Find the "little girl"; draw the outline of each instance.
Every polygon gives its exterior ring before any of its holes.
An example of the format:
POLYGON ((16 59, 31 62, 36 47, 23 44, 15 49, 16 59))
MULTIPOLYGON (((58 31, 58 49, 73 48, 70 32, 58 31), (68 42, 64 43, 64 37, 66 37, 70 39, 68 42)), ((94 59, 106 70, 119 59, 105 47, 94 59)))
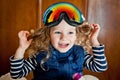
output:
POLYGON ((34 76, 34 80, 76 80, 72 78, 74 74, 78 73, 82 75, 83 68, 87 68, 89 70, 97 72, 101 72, 106 70, 107 68, 107 63, 106 58, 104 52, 104 46, 99 43, 98 38, 100 27, 98 24, 90 24, 89 26, 93 27, 92 28, 91 32, 87 35, 86 36, 82 30, 83 24, 85 20, 80 10, 72 4, 65 2, 61 2, 52 5, 46 10, 43 17, 43 21, 45 25, 43 28, 38 29, 32 34, 31 34, 27 31, 21 31, 18 33, 19 41, 19 46, 16 51, 15 55, 10 58, 11 65, 11 69, 10 71, 12 78, 17 79, 15 78, 20 78, 27 75, 29 72, 33 71, 34 76), (28 58, 29 59, 24 59, 24 55, 27 50, 31 51, 33 55, 28 58), (91 48, 93 53, 92 54, 88 54, 88 49, 92 46, 91 48), (89 45, 90 42, 90 47, 89 45))

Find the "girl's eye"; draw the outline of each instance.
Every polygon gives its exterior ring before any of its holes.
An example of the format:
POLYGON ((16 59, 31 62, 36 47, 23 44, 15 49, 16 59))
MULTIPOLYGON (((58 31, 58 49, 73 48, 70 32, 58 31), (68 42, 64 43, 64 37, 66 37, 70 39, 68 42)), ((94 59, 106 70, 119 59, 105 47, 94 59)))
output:
POLYGON ((55 34, 61 34, 61 32, 57 31, 56 30, 55 34))
POLYGON ((74 32, 69 32, 69 34, 74 34, 74 32))

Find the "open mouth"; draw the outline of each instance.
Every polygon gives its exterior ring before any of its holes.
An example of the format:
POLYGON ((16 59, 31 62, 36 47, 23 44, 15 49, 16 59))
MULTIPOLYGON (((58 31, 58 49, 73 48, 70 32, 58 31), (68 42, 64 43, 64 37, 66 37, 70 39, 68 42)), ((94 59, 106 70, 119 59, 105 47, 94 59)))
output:
POLYGON ((59 46, 60 48, 64 48, 68 47, 69 44, 61 44, 60 42, 59 46))

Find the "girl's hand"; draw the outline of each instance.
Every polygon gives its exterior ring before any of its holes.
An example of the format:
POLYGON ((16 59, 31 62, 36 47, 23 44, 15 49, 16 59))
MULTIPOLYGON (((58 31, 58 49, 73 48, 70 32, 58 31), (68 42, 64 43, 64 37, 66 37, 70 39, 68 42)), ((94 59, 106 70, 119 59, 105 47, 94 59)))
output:
POLYGON ((19 41, 19 46, 17 50, 16 51, 15 56, 14 54, 14 59, 20 59, 24 57, 25 50, 29 47, 32 41, 32 39, 28 40, 27 39, 28 36, 30 35, 28 31, 21 31, 18 33, 19 41))
POLYGON ((90 41, 92 45, 93 46, 99 46, 100 44, 98 40, 98 36, 100 31, 100 27, 99 24, 91 24, 92 28, 92 31, 90 35, 89 36, 90 41))
POLYGON ((19 41, 19 47, 25 50, 30 46, 32 39, 28 40, 27 37, 31 34, 27 31, 21 31, 18 33, 19 41))

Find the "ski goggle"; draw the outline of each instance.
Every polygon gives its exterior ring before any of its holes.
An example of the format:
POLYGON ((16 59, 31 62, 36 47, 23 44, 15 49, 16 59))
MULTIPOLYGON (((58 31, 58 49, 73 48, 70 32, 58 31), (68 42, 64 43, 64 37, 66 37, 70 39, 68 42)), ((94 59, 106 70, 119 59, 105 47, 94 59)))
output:
POLYGON ((81 24, 85 21, 85 17, 84 19, 83 15, 79 9, 72 4, 65 2, 60 2, 55 4, 54 4, 48 8, 45 12, 43 16, 43 21, 45 25, 45 26, 50 27, 58 25, 61 21, 63 19, 69 24, 73 26, 77 26, 81 24))

